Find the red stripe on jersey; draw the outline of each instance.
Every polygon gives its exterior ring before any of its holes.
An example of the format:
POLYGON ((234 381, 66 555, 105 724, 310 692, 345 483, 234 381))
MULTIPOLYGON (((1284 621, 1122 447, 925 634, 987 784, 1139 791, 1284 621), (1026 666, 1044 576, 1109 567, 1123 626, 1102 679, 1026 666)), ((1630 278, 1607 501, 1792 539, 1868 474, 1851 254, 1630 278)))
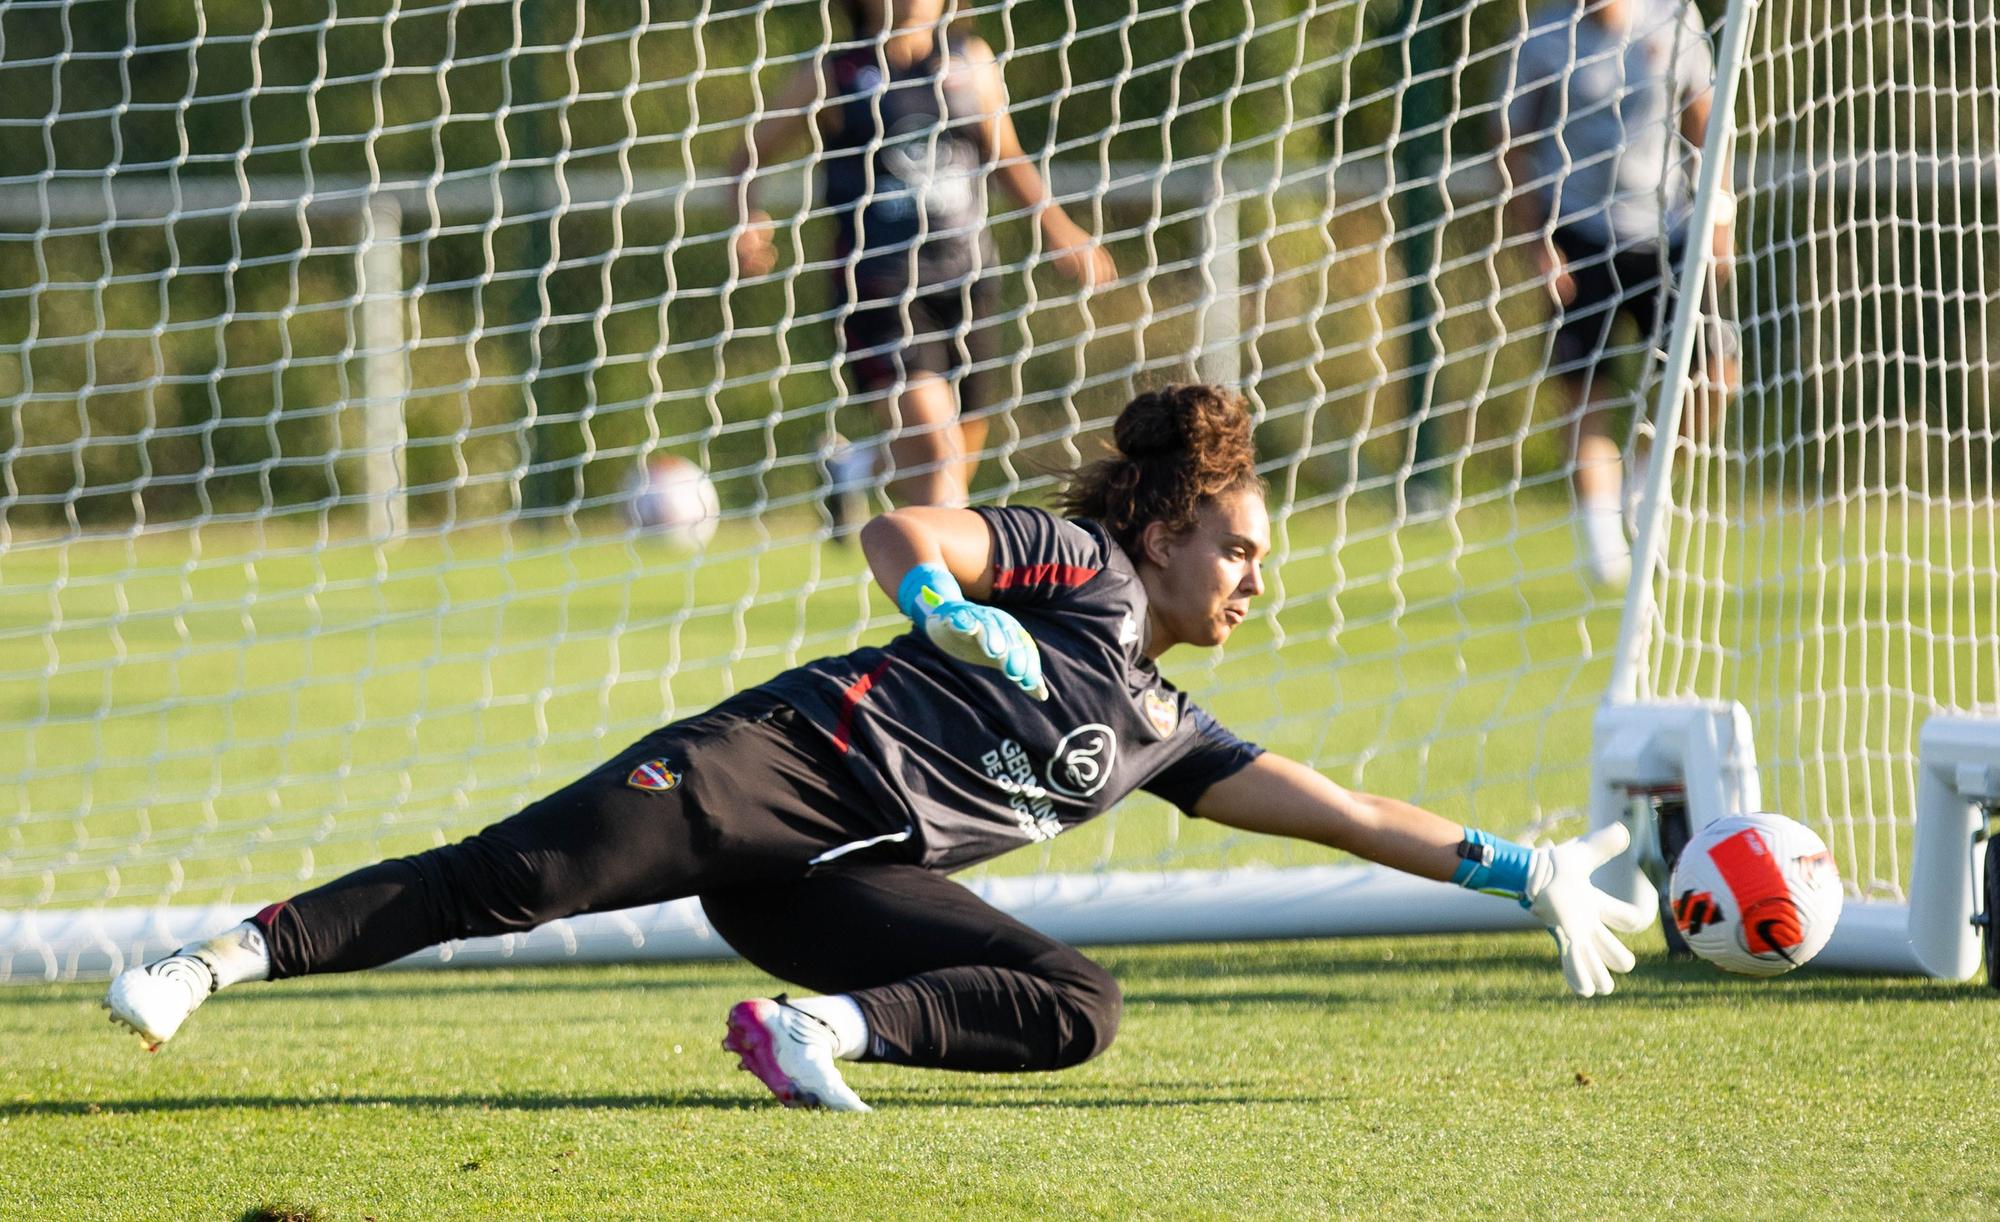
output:
POLYGON ((1803 941, 1802 925, 1779 864, 1769 844, 1756 829, 1749 827, 1717 843, 1708 853, 1734 898, 1747 949, 1753 954, 1778 953, 1785 956, 1803 941))
POLYGON ((994 590, 1049 584, 1067 587, 1080 586, 1095 577, 1102 570, 1053 562, 996 570, 993 582, 994 590))
POLYGON ((856 711, 893 659, 884 658, 876 667, 849 686, 843 693, 833 744, 840 752, 845 753, 850 750, 852 723, 856 711))

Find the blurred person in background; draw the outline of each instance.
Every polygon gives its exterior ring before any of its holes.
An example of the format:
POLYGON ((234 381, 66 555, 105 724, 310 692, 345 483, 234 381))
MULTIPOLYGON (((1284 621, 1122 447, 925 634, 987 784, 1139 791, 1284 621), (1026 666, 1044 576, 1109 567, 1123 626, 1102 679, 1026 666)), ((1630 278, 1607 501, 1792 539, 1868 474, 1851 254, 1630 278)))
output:
POLYGON ((893 498, 908 505, 951 506, 965 504, 989 424, 972 375, 992 358, 996 259, 987 226, 986 188, 989 175, 1037 222, 1045 250, 1063 273, 1085 290, 1109 284, 1118 274, 1108 254, 1054 201, 1015 133, 1000 65, 983 39, 948 32, 948 0, 845 0, 858 45, 833 50, 797 71, 770 102, 730 167, 743 209, 734 249, 741 274, 764 275, 775 266, 774 223, 759 207, 751 165, 770 165, 776 153, 812 140, 822 174, 822 201, 835 217, 837 258, 833 273, 843 370, 853 393, 871 406, 887 446, 850 446, 833 434, 823 442, 821 461, 828 483, 828 509, 837 533, 857 518, 853 498, 886 474, 893 498))
MULTIPOLYGON (((1653 357, 1662 354, 1672 313, 1673 281, 1689 238, 1692 187, 1711 111, 1714 67, 1701 15, 1689 0, 1548 0, 1530 13, 1527 30, 1502 71, 1496 132, 1508 184, 1503 211, 1509 235, 1526 238, 1558 311, 1551 369, 1568 398, 1579 531, 1585 567, 1599 583, 1622 585, 1630 574, 1621 441, 1614 433, 1620 409, 1628 403, 1643 415, 1641 387, 1620 388, 1608 374, 1612 328, 1620 313, 1631 317, 1653 357)), ((1710 310, 1703 322, 1697 369, 1707 371, 1701 406, 1687 418, 1690 427, 1713 427, 1738 382, 1734 327, 1710 310)), ((1726 165, 1710 240, 1718 281, 1728 274, 1735 211, 1726 165)))

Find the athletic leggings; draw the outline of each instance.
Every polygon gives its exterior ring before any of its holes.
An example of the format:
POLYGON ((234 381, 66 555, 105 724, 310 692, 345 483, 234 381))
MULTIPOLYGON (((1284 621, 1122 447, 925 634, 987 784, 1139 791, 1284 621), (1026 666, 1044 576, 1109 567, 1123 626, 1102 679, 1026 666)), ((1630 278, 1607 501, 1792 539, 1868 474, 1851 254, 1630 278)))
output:
POLYGON ((360 869, 258 914, 270 947, 273 979, 373 967, 447 940, 522 931, 561 917, 626 908, 697 895, 716 930, 751 964, 806 989, 852 995, 870 1025, 867 1059, 962 1070, 1052 1070, 1079 1063, 1106 1049, 1116 1032, 1122 998, 1111 976, 1085 956, 1000 912, 957 883, 904 859, 905 847, 887 842, 814 864, 823 855, 889 831, 861 821, 872 805, 816 730, 776 698, 752 689, 697 717, 658 730, 580 780, 461 842, 360 869))

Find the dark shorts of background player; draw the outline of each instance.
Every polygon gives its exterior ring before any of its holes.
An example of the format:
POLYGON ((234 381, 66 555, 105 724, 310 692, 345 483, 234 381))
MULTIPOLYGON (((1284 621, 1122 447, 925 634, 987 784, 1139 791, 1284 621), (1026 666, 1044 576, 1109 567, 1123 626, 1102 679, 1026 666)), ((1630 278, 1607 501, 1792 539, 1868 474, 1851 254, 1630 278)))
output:
MULTIPOLYGON (((908 292, 899 285, 857 282, 854 304, 842 318, 840 329, 846 375, 853 393, 878 392, 931 373, 955 385, 961 415, 975 415, 987 402, 982 387, 997 348, 993 315, 997 298, 996 282, 990 277, 974 277, 946 284, 920 285, 908 292)), ((836 292, 845 298, 844 273, 836 272, 836 292)))
MULTIPOLYGON (((1612 248, 1567 226, 1556 229, 1554 238, 1573 283, 1572 299, 1562 305, 1553 351, 1556 371, 1575 379, 1587 379, 1611 349, 1613 327, 1620 312, 1632 318, 1651 360, 1664 356, 1676 293, 1672 286, 1681 266, 1682 246, 1651 244, 1612 248)), ((1707 353, 1732 357, 1736 350, 1734 327, 1712 311, 1704 311, 1703 325, 1707 353)))
POLYGON ((964 1070, 1056 1069, 1088 1059, 1109 1044, 1118 1022, 1121 997, 1113 980, 1090 959, 989 906, 966 888, 912 862, 913 846, 891 843, 854 847, 889 830, 828 740, 780 698, 753 688, 699 716, 658 729, 579 780, 464 841, 363 868, 258 914, 272 952, 272 979, 373 967, 447 940, 523 931, 557 918, 698 896, 716 931, 753 964, 809 990, 850 993, 869 1021, 871 1059, 964 1070), (656 760, 675 777, 670 789, 635 788, 634 771, 656 760))

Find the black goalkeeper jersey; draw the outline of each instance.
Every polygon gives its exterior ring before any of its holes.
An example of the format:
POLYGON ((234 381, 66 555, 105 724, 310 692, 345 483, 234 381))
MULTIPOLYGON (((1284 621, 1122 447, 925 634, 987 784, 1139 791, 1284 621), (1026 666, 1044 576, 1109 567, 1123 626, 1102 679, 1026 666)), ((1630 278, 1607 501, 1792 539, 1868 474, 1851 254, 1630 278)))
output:
POLYGON ((1262 749, 1235 737, 1164 678, 1143 652, 1149 602, 1129 558, 1096 522, 1064 519, 1033 508, 982 508, 993 541, 994 589, 988 601, 1013 613, 1038 644, 1051 698, 1037 703, 996 670, 954 661, 914 630, 879 648, 865 648, 788 671, 764 684, 827 734, 848 769, 880 805, 867 825, 906 828, 918 861, 938 869, 956 869, 1053 836, 1102 813, 1139 788, 1190 811, 1210 786, 1246 766, 1262 749))

